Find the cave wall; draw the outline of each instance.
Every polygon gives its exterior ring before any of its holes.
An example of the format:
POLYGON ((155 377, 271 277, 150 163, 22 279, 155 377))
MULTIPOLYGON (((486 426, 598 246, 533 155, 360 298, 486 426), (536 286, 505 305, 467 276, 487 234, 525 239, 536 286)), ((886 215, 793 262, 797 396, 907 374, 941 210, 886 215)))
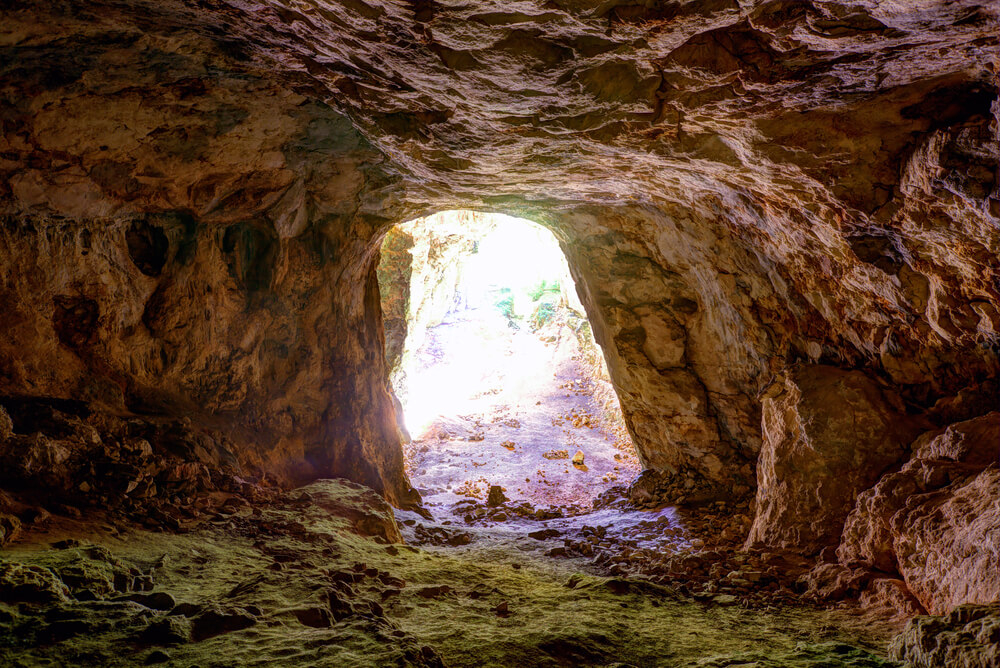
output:
MULTIPOLYGON (((839 2, 525 2, 515 8, 413 3, 316 4, 110 0, 91 4, 16 2, 3 8, 0 294, 7 306, 0 349, 0 393, 81 399, 110 411, 187 415, 236 435, 245 464, 273 469, 290 478, 339 473, 372 485, 398 503, 412 498, 401 469, 397 431, 386 383, 374 266, 378 243, 392 224, 444 209, 471 208, 519 215, 550 226, 562 243, 644 464, 673 475, 679 490, 704 499, 756 490, 758 507, 794 503, 758 467, 786 443, 761 436, 762 407, 804 367, 864 373, 897 412, 936 428, 985 414, 995 400, 1000 317, 996 8, 972 1, 909 3, 839 2)), ((846 410, 832 394, 817 406, 831 414, 846 410)), ((842 515, 819 533, 835 537, 842 515)), ((764 512, 756 531, 771 537, 764 512)))
POLYGON ((413 255, 411 251, 414 245, 414 240, 412 235, 397 227, 390 230, 382 241, 377 269, 385 342, 385 359, 391 375, 401 360, 409 328, 407 321, 410 305, 410 288, 413 271, 413 255))
POLYGON ((372 264, 388 211, 376 192, 391 180, 378 166, 382 159, 342 114, 256 76, 213 41, 186 33, 182 36, 123 30, 111 33, 98 22, 81 21, 39 39, 35 22, 6 24, 32 46, 7 48, 4 87, 3 227, 0 236, 0 298, 5 303, 4 334, 0 343, 0 394, 77 400, 109 412, 180 416, 238 439, 242 465, 293 481, 338 473, 369 484, 400 504, 414 500, 403 473, 394 414, 385 388, 380 311, 372 264), (67 33, 88 48, 67 49, 67 33))

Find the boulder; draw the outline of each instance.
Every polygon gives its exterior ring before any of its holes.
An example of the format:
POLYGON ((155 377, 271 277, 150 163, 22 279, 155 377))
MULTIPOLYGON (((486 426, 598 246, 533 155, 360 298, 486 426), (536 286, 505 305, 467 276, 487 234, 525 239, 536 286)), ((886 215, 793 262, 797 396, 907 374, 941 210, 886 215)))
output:
POLYGON ((489 490, 487 501, 487 506, 492 507, 498 507, 508 500, 504 493, 503 488, 498 485, 492 485, 489 490))
POLYGON ((901 579, 895 578, 879 577, 871 580, 866 589, 860 596, 859 602, 863 608, 873 612, 878 612, 883 618, 891 618, 906 619, 925 612, 919 602, 915 599, 901 579))
POLYGON ((961 605, 945 616, 920 616, 910 620, 902 632, 893 638, 889 646, 890 658, 903 662, 911 668, 935 668, 945 666, 949 668, 985 668, 1000 665, 1000 610, 994 605, 961 605))
POLYGON ((391 506, 384 499, 371 489, 344 479, 319 480, 297 491, 299 499, 334 516, 347 520, 354 531, 360 535, 374 537, 389 543, 401 543, 403 540, 391 506))
POLYGON ((862 373, 823 366, 800 366, 788 372, 782 381, 771 385, 764 398, 762 423, 763 443, 757 466, 756 514, 746 546, 788 549, 805 554, 816 554, 825 546, 835 544, 858 494, 875 483, 884 471, 902 459, 919 428, 914 420, 901 414, 875 381, 862 373))
POLYGON ((245 629, 256 624, 256 618, 243 609, 237 608, 226 608, 214 605, 191 620, 191 640, 198 642, 219 635, 245 629))
POLYGON ((843 563, 860 565, 891 573, 899 573, 911 592, 928 611, 940 615, 963 603, 987 603, 1000 599, 1000 583, 995 575, 1000 571, 1000 473, 995 460, 1000 439, 1000 413, 995 412, 924 434, 914 442, 912 458, 899 471, 884 476, 874 487, 862 493, 845 524, 837 558, 843 563))
POLYGON ((52 603, 65 602, 69 600, 69 591, 65 584, 49 569, 40 566, 9 562, 0 562, 0 600, 9 603, 52 603))

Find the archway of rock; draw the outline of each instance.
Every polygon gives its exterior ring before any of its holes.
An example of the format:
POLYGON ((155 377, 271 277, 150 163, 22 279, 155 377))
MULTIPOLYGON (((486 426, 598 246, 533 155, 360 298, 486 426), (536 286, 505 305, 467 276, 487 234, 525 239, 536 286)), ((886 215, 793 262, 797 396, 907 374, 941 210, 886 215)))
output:
POLYGON ((596 343, 565 258, 553 233, 538 224, 504 215, 453 210, 397 225, 384 239, 378 273, 386 337, 386 357, 404 431, 407 472, 429 505, 452 504, 463 499, 486 500, 492 488, 494 504, 500 497, 496 488, 508 499, 552 508, 590 510, 594 499, 611 488, 631 482, 641 470, 600 346, 596 343))

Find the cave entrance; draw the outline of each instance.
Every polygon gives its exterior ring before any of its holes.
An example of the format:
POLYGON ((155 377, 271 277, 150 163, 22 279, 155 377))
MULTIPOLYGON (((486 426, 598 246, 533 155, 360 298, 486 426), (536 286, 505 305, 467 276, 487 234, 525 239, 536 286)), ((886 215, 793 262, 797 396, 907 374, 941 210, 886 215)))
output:
POLYGON ((526 500, 535 505, 585 506, 611 486, 629 483, 641 470, 601 353, 558 242, 549 230, 527 220, 469 211, 449 211, 395 226, 384 239, 378 272, 386 336, 386 358, 407 436, 404 451, 409 478, 429 503, 453 503, 467 497, 485 499, 491 485, 500 485, 511 500, 526 500))

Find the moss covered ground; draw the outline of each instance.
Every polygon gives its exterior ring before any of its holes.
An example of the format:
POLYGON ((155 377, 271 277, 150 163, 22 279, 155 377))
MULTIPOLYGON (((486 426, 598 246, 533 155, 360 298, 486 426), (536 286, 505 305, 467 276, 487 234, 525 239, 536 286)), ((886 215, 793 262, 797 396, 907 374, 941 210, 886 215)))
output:
POLYGON ((15 666, 237 666, 884 666, 885 636, 843 612, 793 608, 764 611, 703 604, 678 596, 669 588, 636 579, 601 576, 580 560, 554 559, 515 540, 478 534, 466 545, 416 547, 402 543, 390 509, 355 486, 328 480, 300 490, 275 506, 218 516, 183 535, 54 519, 46 533, 34 534, 0 554, 0 665, 15 666))

